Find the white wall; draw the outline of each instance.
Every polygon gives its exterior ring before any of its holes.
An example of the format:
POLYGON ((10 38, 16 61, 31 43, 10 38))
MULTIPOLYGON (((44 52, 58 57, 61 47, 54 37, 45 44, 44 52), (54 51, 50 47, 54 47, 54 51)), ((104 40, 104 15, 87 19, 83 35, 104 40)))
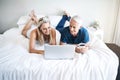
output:
POLYGON ((116 17, 117 3, 118 0, 18 0, 0 0, 0 33, 1 33, 6 30, 12 27, 16 27, 17 25, 16 23, 20 16, 25 15, 27 15, 33 8, 38 14, 55 15, 59 15, 61 14, 61 10, 67 10, 72 16, 76 14, 80 15, 83 18, 84 22, 84 26, 88 26, 92 21, 97 20, 100 22, 101 27, 103 27, 104 31, 104 41, 107 42, 112 42, 113 35, 114 31, 114 25, 116 17))

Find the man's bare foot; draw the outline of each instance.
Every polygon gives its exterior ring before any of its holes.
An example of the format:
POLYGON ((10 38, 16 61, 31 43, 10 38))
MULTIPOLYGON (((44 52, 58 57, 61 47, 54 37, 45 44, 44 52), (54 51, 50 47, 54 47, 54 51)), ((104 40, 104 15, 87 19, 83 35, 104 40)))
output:
POLYGON ((67 15, 67 17, 70 17, 70 14, 66 11, 64 11, 64 15, 67 15))

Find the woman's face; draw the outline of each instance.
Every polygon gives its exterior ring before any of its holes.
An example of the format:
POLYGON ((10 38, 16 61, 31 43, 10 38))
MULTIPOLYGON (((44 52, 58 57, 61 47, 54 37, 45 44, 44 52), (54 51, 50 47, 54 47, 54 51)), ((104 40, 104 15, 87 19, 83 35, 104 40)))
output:
POLYGON ((50 29, 51 31, 50 24, 49 22, 46 23, 44 23, 42 24, 40 29, 44 35, 50 35, 50 29))

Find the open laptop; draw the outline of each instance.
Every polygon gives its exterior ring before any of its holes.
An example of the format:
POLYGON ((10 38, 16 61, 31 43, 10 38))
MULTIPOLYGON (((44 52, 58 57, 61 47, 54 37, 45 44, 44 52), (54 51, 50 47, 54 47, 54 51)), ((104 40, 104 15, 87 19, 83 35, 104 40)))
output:
POLYGON ((73 45, 45 45, 45 51, 44 55, 45 59, 56 59, 61 60, 64 59, 62 60, 67 59, 73 59, 74 58, 75 50, 75 46, 73 45))

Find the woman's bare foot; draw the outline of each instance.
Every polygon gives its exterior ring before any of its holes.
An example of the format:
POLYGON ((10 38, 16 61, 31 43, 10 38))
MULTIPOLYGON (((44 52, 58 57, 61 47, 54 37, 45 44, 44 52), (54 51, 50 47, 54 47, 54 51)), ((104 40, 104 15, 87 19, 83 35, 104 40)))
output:
POLYGON ((35 11, 33 9, 29 15, 31 18, 31 20, 35 22, 36 24, 37 22, 37 18, 35 14, 35 11))
POLYGON ((29 15, 31 17, 36 17, 35 12, 36 11, 32 10, 29 15))

